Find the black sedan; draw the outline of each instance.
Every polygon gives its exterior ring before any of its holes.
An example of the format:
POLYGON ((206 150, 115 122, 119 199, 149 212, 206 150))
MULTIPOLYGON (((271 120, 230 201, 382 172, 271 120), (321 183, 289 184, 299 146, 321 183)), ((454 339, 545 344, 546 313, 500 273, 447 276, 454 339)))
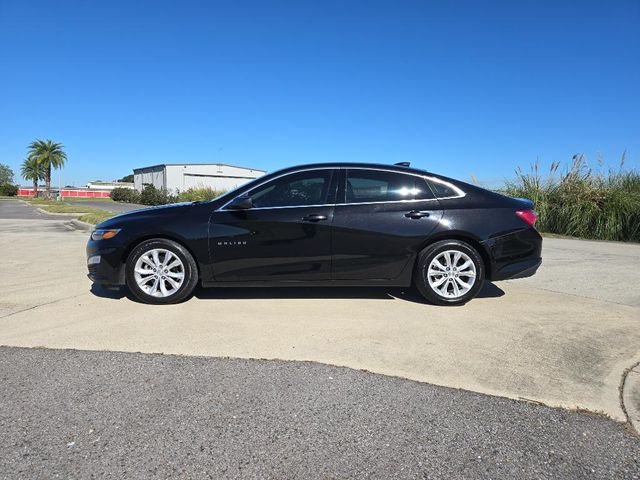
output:
POLYGON ((428 301, 440 305, 460 305, 475 297, 486 278, 493 281, 533 275, 541 263, 541 237, 534 227, 536 216, 529 200, 514 199, 468 184, 401 164, 389 165, 335 163, 292 167, 259 178, 212 201, 176 204, 134 211, 114 217, 98 225, 87 245, 89 277, 94 282, 109 285, 126 285, 135 296, 144 302, 162 304, 179 302, 189 297, 198 283, 206 287, 229 286, 415 286, 428 301))

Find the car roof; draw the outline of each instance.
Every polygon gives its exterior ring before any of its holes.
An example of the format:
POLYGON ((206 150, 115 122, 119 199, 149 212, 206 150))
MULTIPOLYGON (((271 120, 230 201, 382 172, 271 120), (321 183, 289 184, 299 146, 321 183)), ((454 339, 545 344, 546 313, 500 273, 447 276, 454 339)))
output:
POLYGON ((292 171, 302 169, 325 168, 363 168, 380 169, 392 171, 396 171, 402 173, 413 173, 423 175, 435 175, 427 171, 403 165, 373 163, 351 162, 327 162, 325 163, 320 163, 302 164, 284 168, 276 172, 279 173, 284 173, 288 171, 292 171))

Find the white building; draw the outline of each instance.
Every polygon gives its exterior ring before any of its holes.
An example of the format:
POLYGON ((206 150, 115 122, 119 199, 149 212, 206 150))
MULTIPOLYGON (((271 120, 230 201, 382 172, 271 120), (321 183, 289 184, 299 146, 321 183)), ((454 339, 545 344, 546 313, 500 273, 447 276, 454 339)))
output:
POLYGON ((152 185, 159 189, 163 189, 173 193, 182 192, 190 188, 209 187, 215 190, 222 191, 230 190, 262 175, 266 171, 223 164, 184 164, 162 164, 141 168, 134 169, 134 184, 136 190, 141 191, 147 185, 152 185))
POLYGON ((116 188, 126 188, 133 189, 135 184, 127 182, 116 182, 118 181, 110 182, 94 181, 87 183, 86 188, 90 189, 105 190, 112 190, 116 188))

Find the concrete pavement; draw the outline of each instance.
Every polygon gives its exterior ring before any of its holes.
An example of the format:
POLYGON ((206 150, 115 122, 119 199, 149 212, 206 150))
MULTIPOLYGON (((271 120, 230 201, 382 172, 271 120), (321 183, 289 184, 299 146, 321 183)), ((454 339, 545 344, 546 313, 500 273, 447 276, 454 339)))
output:
POLYGON ((538 289, 586 298, 597 299, 610 303, 640 307, 640 244, 627 244, 619 242, 595 241, 555 238, 544 238, 545 255, 543 259, 544 265, 535 276, 518 281, 518 285, 530 285, 538 289))
POLYGON ((425 305, 417 295, 399 290, 347 289, 217 289, 202 291, 184 305, 152 306, 135 303, 123 295, 97 289, 92 292, 86 273, 84 249, 87 233, 65 230, 63 221, 4 219, 0 210, 0 248, 5 285, 0 294, 0 345, 104 350, 317 361, 517 399, 529 399, 553 406, 578 407, 604 413, 617 420, 625 420, 618 391, 624 370, 640 360, 640 300, 633 286, 640 284, 640 269, 628 267, 640 264, 640 246, 555 239, 545 239, 543 266, 536 277, 489 286, 481 297, 458 309, 425 305), (51 223, 63 226, 52 230, 51 223))

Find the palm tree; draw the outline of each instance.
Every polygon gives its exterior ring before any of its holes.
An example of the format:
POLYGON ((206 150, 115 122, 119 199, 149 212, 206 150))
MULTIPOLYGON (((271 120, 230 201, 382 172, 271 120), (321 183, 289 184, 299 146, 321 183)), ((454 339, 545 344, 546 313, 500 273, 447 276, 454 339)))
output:
POLYGON ((37 158, 28 158, 23 161, 21 168, 21 174, 24 179, 33 181, 34 191, 34 197, 37 197, 38 189, 38 181, 44 179, 45 175, 45 169, 43 163, 39 162, 37 158))
POLYGON ((51 183, 51 172, 52 168, 57 169, 61 168, 64 164, 67 158, 67 157, 62 144, 54 142, 51 140, 34 140, 29 146, 28 159, 36 159, 37 162, 42 164, 44 168, 44 175, 46 194, 47 199, 51 197, 50 191, 51 183))

